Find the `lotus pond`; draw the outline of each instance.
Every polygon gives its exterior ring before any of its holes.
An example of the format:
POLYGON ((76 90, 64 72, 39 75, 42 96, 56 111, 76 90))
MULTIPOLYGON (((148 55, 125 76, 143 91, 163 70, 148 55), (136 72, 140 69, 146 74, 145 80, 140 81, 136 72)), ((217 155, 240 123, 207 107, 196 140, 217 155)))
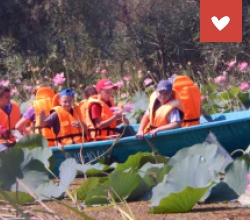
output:
MULTIPOLYGON (((250 157, 246 150, 241 157, 233 159, 218 142, 213 134, 209 134, 206 140, 202 143, 179 150, 171 159, 161 155, 154 155, 148 152, 140 152, 131 156, 123 163, 104 164, 102 158, 97 163, 85 165, 77 163, 74 158, 68 158, 60 165, 58 178, 51 178, 53 175, 52 170, 55 159, 52 155, 51 149, 46 146, 46 141, 41 135, 29 135, 20 140, 15 147, 0 152, 0 181, 1 185, 0 192, 2 207, 11 207, 20 214, 27 217, 27 203, 30 207, 29 212, 39 218, 39 212, 33 210, 43 207, 43 215, 48 215, 46 219, 51 218, 50 214, 54 213, 52 219, 78 219, 74 215, 81 219, 107 219, 107 215, 111 215, 109 219, 149 219, 163 219, 167 216, 175 218, 186 219, 191 218, 204 219, 205 213, 211 210, 219 215, 224 210, 230 210, 238 215, 243 206, 250 204, 247 192, 248 181, 247 177, 250 172, 250 157), (188 213, 183 215, 178 214, 156 215, 165 213, 188 213)), ((9 208, 0 212, 12 210, 9 208)))

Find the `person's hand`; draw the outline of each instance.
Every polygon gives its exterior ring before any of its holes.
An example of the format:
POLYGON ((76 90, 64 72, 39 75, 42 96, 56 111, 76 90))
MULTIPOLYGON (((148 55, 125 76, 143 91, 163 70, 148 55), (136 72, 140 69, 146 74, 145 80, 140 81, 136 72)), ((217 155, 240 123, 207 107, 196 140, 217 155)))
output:
POLYGON ((64 151, 64 145, 62 145, 62 144, 58 142, 58 148, 60 151, 64 151))
POLYGON ((42 112, 41 110, 39 114, 40 124, 42 124, 46 118, 45 112, 43 109, 42 112))
POLYGON ((148 133, 152 136, 153 137, 157 134, 158 130, 157 128, 152 130, 148 133))
POLYGON ((142 140, 142 139, 144 135, 145 134, 141 131, 139 131, 139 133, 138 131, 136 135, 135 135, 138 140, 142 140))
POLYGON ((87 133, 88 128, 87 127, 85 123, 83 122, 76 121, 72 121, 71 124, 71 125, 75 127, 82 128, 83 126, 84 132, 85 133, 87 133))
POLYGON ((120 120, 122 117, 122 112, 118 112, 113 115, 115 115, 115 119, 118 120, 120 120))
POLYGON ((81 127, 80 122, 78 121, 72 121, 71 124, 73 127, 81 127))
POLYGON ((123 115, 123 119, 122 120, 124 124, 129 125, 129 120, 125 117, 123 115))

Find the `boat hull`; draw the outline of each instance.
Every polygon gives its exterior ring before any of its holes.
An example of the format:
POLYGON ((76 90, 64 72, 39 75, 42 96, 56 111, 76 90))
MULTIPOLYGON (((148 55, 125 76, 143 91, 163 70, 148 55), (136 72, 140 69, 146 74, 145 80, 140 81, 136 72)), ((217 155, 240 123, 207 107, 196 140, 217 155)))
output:
MULTIPOLYGON (((159 153, 165 156, 171 157, 179 150, 185 147, 189 147, 195 144, 203 142, 211 131, 223 147, 230 153, 237 149, 246 149, 250 143, 250 111, 245 111, 241 112, 224 114, 217 114, 212 116, 214 122, 208 122, 203 118, 201 118, 201 125, 185 128, 175 129, 158 133, 156 137, 151 137, 146 134, 143 140, 137 140, 135 136, 127 137, 120 139, 113 148, 106 156, 110 161, 123 162, 131 155, 140 152, 146 152, 144 151, 153 152, 148 142, 148 141, 157 149, 159 153)), ((112 139, 107 141, 91 142, 83 144, 83 156, 86 163, 99 156, 108 150, 114 141, 112 139)), ((65 146, 65 152, 60 151, 57 147, 53 147, 52 150, 56 160, 56 165, 53 171, 57 174, 59 165, 68 157, 75 158, 80 164, 80 150, 81 144, 65 146)), ((138 128, 138 124, 130 127, 135 133, 138 128)))

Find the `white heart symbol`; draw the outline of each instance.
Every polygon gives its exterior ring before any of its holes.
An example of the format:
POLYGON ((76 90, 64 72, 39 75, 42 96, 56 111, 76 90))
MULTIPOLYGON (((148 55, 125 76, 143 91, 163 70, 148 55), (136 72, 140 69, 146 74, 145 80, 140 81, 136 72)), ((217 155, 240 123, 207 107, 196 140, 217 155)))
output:
POLYGON ((218 19, 216 16, 213 16, 211 19, 216 28, 220 31, 225 27, 226 27, 230 20, 231 19, 227 16, 225 16, 219 20, 218 19))

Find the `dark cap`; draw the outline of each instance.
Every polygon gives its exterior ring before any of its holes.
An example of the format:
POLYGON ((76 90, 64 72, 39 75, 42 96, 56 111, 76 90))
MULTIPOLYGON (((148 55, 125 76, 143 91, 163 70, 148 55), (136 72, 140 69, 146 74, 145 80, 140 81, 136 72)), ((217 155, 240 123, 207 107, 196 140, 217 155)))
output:
POLYGON ((157 90, 158 92, 163 91, 165 91, 169 93, 172 91, 172 83, 168 80, 161 80, 158 84, 157 86, 157 90))

